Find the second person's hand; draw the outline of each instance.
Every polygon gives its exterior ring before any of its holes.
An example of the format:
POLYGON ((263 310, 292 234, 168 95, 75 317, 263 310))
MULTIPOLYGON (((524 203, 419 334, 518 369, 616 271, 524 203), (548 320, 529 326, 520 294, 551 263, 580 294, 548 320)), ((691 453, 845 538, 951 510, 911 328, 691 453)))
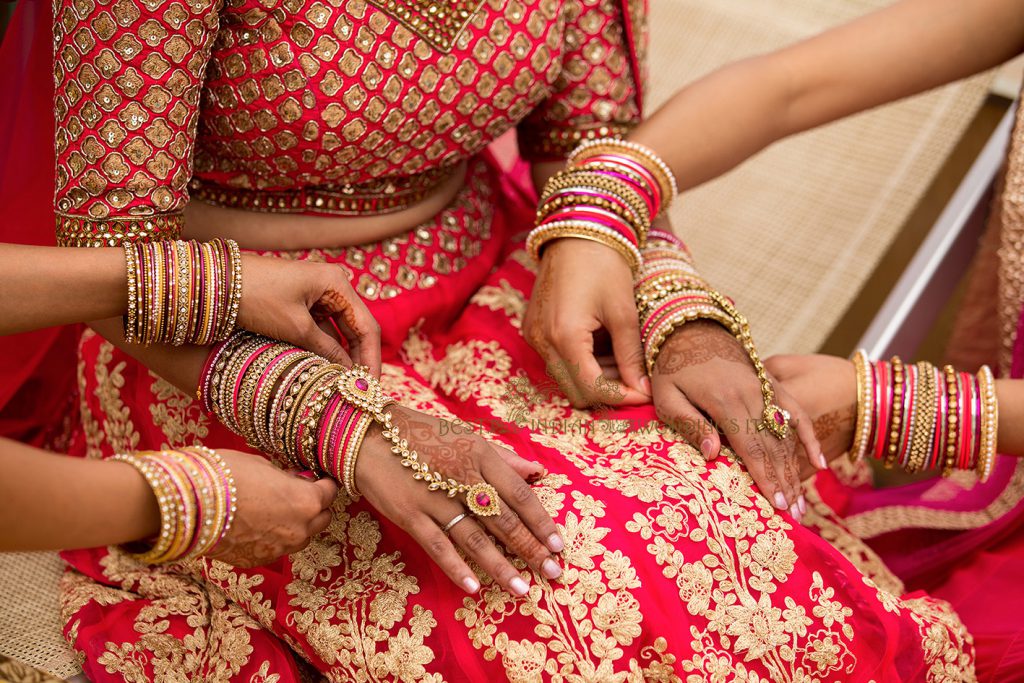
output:
POLYGON ((270 257, 245 254, 242 258, 242 295, 237 324, 242 328, 304 348, 343 365, 351 366, 353 362, 368 366, 375 376, 379 376, 381 369, 381 344, 380 327, 349 282, 347 270, 341 265, 291 261, 270 257), (348 344, 347 351, 332 332, 335 325, 348 344))
POLYGON ((220 448, 219 453, 231 470, 237 490, 237 508, 232 526, 224 537, 208 556, 242 568, 265 565, 285 555, 297 552, 307 546, 311 538, 327 528, 332 518, 331 507, 338 493, 338 485, 331 478, 313 481, 278 468, 260 456, 220 448))

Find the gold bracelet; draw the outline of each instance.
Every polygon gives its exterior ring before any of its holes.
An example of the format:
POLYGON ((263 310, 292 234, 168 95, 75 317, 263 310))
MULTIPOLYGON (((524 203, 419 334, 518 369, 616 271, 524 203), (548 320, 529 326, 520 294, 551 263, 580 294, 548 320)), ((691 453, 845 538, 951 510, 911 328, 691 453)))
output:
POLYGON ((465 503, 473 514, 479 516, 494 516, 502 513, 497 491, 493 486, 485 482, 465 484, 431 470, 428 464, 420 461, 417 451, 410 448, 407 440, 401 436, 399 429, 392 421, 392 414, 384 410, 395 401, 385 393, 379 381, 370 374, 366 367, 355 366, 342 372, 337 382, 340 394, 358 409, 368 413, 382 428, 382 435, 391 442, 391 451, 400 458, 403 466, 413 470, 414 478, 425 482, 430 490, 444 492, 450 499, 463 494, 465 503))
POLYGON ((991 474, 994 464, 998 440, 998 433, 999 411, 994 378, 990 367, 984 364, 978 374, 979 389, 981 393, 981 444, 978 461, 978 472, 982 481, 986 481, 991 474))
POLYGON ((864 458, 870 434, 871 424, 870 420, 873 415, 874 397, 873 388, 869 380, 870 367, 867 352, 859 348, 852 358, 855 367, 858 401, 853 443, 848 455, 851 462, 859 462, 864 458))

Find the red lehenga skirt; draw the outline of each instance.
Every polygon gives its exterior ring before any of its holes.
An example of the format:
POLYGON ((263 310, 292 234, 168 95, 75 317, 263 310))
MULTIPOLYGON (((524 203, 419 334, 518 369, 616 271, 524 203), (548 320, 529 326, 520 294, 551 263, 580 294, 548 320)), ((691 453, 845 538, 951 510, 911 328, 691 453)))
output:
MULTIPOLYGON (((543 363, 520 335, 521 322, 534 275, 517 233, 530 224, 530 199, 489 159, 474 161, 465 190, 436 220, 399 237, 366 247, 281 254, 344 264, 385 331, 385 386, 404 403, 467 428, 479 429, 549 469, 534 489, 564 530, 563 577, 554 583, 534 575, 528 597, 516 599, 484 577, 481 593, 469 597, 447 579, 410 537, 366 506, 338 498, 333 524, 303 551, 266 567, 244 571, 203 559, 151 570, 112 548, 70 552, 62 593, 65 630, 92 681, 195 680, 286 681, 321 675, 332 681, 863 681, 970 680, 974 677, 972 640, 949 605, 924 594, 904 595, 901 583, 817 500, 805 528, 777 512, 757 494, 740 465, 725 457, 709 467, 695 451, 658 427, 652 406, 593 413, 572 409, 546 376, 543 363)), ((194 401, 88 332, 80 344, 81 450, 92 455, 200 441, 215 447, 245 447, 200 410, 194 401)))

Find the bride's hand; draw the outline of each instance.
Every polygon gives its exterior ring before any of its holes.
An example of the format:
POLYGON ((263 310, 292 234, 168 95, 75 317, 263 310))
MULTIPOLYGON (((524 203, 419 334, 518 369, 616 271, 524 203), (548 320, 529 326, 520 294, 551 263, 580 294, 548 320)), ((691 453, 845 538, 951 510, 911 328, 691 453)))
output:
POLYGON ((523 325, 525 338, 547 363, 549 372, 558 382, 573 406, 580 408, 596 404, 631 405, 649 403, 651 399, 650 383, 644 370, 637 309, 634 301, 632 275, 623 257, 608 246, 580 239, 563 238, 546 245, 523 325), (619 376, 623 380, 602 378, 602 368, 595 354, 595 335, 603 329, 609 334, 619 376))
POLYGON ((793 428, 786 439, 779 440, 765 430, 756 429, 763 419, 764 404, 761 386, 748 355, 740 343, 723 327, 715 322, 698 320, 679 327, 664 343, 657 358, 652 379, 655 404, 659 417, 677 431, 709 459, 717 457, 721 444, 719 429, 723 432, 764 496, 778 509, 787 509, 799 520, 806 506, 802 494, 802 455, 811 454, 813 463, 822 469, 826 466, 810 420, 800 401, 796 400, 784 383, 774 382, 775 402, 790 413, 793 428))
POLYGON ((208 556, 242 568, 265 565, 284 555, 297 552, 305 547, 312 537, 324 530, 331 521, 331 507, 338 492, 338 485, 331 479, 313 481, 279 469, 260 456, 229 450, 220 449, 219 453, 231 470, 237 490, 237 509, 231 529, 208 556))
MULTIPOLYGON (((852 444, 857 412, 856 378, 854 364, 845 358, 817 354, 774 356, 765 360, 765 366, 783 388, 811 415, 815 432, 827 459, 831 460, 847 452, 852 444)), ((806 476, 814 473, 805 469, 802 474, 806 476)))
POLYGON ((393 406, 390 410, 401 435, 432 469, 463 483, 488 482, 500 495, 501 515, 487 517, 469 516, 461 495, 450 499, 442 492, 430 491, 425 483, 414 479, 412 471, 404 467, 376 426, 372 426, 362 445, 355 472, 357 488, 377 510, 413 537, 457 586, 470 593, 476 592, 481 585, 457 551, 456 546, 507 590, 520 597, 528 591, 528 584, 488 535, 493 535, 509 550, 547 578, 557 578, 561 571, 551 554, 562 551, 564 544, 554 523, 527 482, 512 469, 541 471, 541 466, 528 463, 506 449, 492 444, 475 434, 457 434, 440 420, 406 408, 393 406), (463 513, 467 515, 445 534, 441 528, 463 513))
POLYGON ((341 265, 290 261, 275 258, 244 254, 242 258, 242 295, 237 324, 242 328, 299 346, 349 367, 353 362, 368 366, 373 374, 379 376, 381 363, 380 327, 350 284, 347 271, 341 265), (332 333, 331 320, 348 342, 348 353, 332 333))

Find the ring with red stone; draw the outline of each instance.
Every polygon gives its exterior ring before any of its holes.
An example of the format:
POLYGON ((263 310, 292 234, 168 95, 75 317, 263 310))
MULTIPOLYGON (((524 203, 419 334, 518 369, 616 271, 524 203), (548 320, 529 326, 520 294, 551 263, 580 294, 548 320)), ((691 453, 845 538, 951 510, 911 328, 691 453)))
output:
POLYGON ((489 484, 483 482, 471 485, 466 489, 465 498, 467 506, 473 515, 485 517, 499 515, 501 511, 498 494, 495 488, 489 484))
POLYGON ((760 431, 767 429, 772 435, 779 439, 785 439, 789 436, 790 423, 790 413, 776 404, 772 403, 766 403, 761 422, 756 429, 760 431))

